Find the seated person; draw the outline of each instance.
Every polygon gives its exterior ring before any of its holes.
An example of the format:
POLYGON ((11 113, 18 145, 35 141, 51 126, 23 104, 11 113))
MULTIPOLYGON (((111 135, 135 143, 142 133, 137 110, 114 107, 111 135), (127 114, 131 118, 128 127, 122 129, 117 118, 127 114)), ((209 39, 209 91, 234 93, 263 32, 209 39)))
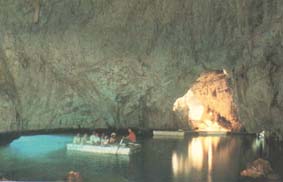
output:
POLYGON ((117 142, 116 133, 114 132, 110 134, 112 135, 111 136, 109 140, 109 144, 115 144, 117 142))
POLYGON ((81 140, 80 134, 78 133, 73 139, 73 143, 76 144, 80 144, 81 140))
POLYGON ((100 144, 101 140, 98 134, 99 133, 94 132, 93 133, 90 137, 90 144, 100 144))
POLYGON ((88 136, 89 135, 85 134, 84 135, 81 139, 81 144, 86 144, 88 140, 88 136))
POLYGON ((108 136, 104 136, 104 138, 101 138, 101 145, 105 145, 109 144, 109 137, 108 136))

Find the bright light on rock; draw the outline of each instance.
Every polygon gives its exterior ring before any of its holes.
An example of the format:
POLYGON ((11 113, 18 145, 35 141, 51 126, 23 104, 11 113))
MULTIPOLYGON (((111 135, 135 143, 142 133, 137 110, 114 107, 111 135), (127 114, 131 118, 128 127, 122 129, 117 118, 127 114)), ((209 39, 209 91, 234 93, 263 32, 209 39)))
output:
POLYGON ((204 106, 201 103, 197 98, 197 96, 196 98, 191 90, 189 90, 185 97, 186 101, 186 102, 188 105, 188 115, 190 120, 192 120, 196 121, 201 120, 201 118, 203 114, 204 110, 204 106))
POLYGON ((181 118, 186 121, 191 128, 195 130, 206 131, 225 131, 238 130, 242 127, 237 118, 236 111, 233 101, 232 93, 228 83, 229 79, 227 71, 223 69, 224 70, 206 73, 200 76, 197 80, 183 97, 178 98, 174 104, 173 109, 181 118))

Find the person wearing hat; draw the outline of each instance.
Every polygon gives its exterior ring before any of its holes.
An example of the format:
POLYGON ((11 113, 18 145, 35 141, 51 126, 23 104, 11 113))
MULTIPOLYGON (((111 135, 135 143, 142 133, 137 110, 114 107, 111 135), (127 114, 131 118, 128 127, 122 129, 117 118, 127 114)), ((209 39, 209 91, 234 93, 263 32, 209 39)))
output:
POLYGON ((112 132, 109 140, 109 144, 115 144, 117 142, 116 133, 114 132, 112 132))

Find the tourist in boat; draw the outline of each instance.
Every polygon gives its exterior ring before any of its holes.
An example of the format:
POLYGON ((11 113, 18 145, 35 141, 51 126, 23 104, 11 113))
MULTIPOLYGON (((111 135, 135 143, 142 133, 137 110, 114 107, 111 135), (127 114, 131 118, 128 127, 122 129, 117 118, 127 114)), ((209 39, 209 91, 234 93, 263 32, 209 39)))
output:
POLYGON ((76 144, 80 144, 81 142, 81 138, 79 132, 73 139, 73 143, 76 144))
POLYGON ((101 139, 101 143, 102 145, 106 145, 109 144, 109 138, 106 134, 103 139, 102 137, 101 139))
POLYGON ((114 132, 110 134, 112 135, 111 136, 109 140, 109 144, 115 144, 117 142, 116 133, 114 132))
POLYGON ((102 133, 100 137, 102 139, 106 138, 105 137, 105 133, 102 133))
POLYGON ((102 133, 100 137, 100 141, 101 145, 103 145, 105 141, 105 135, 106 137, 105 133, 102 133))
POLYGON ((128 131, 129 133, 127 137, 126 136, 126 140, 128 140, 130 142, 135 143, 136 141, 136 136, 134 132, 133 132, 131 128, 129 128, 128 131))
POLYGON ((90 137, 90 144, 100 144, 101 140, 99 136, 99 134, 94 131, 92 135, 90 137))
POLYGON ((85 134, 84 135, 81 139, 81 144, 86 144, 88 140, 88 136, 89 135, 85 134))

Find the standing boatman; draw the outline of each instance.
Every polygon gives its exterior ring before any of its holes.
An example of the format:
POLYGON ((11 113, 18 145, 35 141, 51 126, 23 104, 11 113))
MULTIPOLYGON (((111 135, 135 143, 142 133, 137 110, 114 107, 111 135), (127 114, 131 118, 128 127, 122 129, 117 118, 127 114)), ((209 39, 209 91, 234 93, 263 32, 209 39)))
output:
POLYGON ((129 134, 128 134, 127 138, 130 142, 135 143, 136 141, 136 136, 134 132, 133 132, 131 128, 128 128, 128 130, 129 134))

